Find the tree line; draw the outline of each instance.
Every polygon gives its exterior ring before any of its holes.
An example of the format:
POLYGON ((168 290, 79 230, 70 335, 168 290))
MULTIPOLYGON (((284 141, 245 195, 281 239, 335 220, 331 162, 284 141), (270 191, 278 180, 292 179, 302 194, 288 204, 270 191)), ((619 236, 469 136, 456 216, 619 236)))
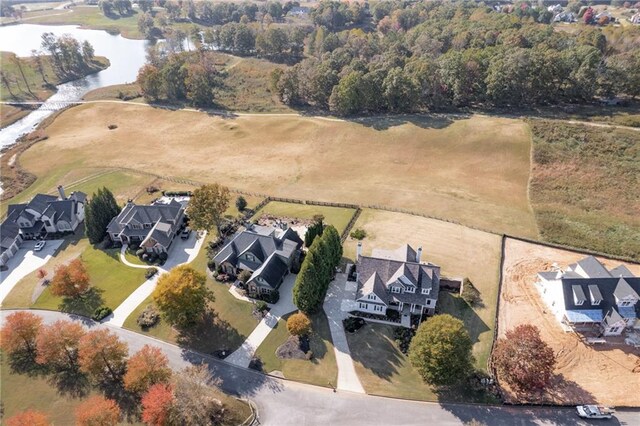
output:
POLYGON ((342 115, 382 111, 401 112, 426 109, 456 108, 474 106, 522 106, 591 101, 594 96, 639 95, 640 91, 640 51, 633 49, 618 51, 616 46, 609 45, 602 30, 582 25, 576 34, 554 31, 552 26, 538 23, 528 15, 499 13, 488 7, 469 2, 430 2, 408 3, 383 1, 375 4, 371 12, 371 19, 376 31, 365 31, 359 28, 337 32, 331 30, 335 25, 317 27, 305 41, 309 57, 287 70, 276 70, 273 78, 274 88, 284 103, 291 105, 320 107, 342 115))
POLYGON ((323 227, 322 231, 313 238, 296 279, 293 289, 293 300, 300 311, 306 314, 316 313, 322 307, 328 287, 335 274, 335 269, 338 265, 342 257, 342 247, 339 234, 334 226, 329 225, 323 227))
POLYGON ((47 32, 42 35, 41 47, 44 52, 51 55, 56 71, 63 75, 78 75, 87 68, 91 66, 95 53, 93 46, 87 41, 81 43, 76 39, 69 35, 63 35, 56 37, 52 32, 47 32))
MULTIPOLYGON (((145 345, 130 357, 127 343, 121 341, 115 333, 103 328, 87 330, 78 322, 60 320, 48 325, 44 324, 41 317, 30 312, 16 312, 9 315, 0 331, 0 345, 3 351, 3 356, 7 356, 13 373, 39 374, 49 376, 51 384, 76 396, 85 396, 94 388, 105 392, 107 396, 97 395, 84 400, 75 410, 76 424, 82 426, 98 425, 114 426, 127 417, 143 421, 151 425, 176 424, 221 424, 234 414, 220 401, 220 390, 215 387, 219 384, 211 375, 205 365, 188 367, 176 373, 170 369, 166 355, 156 346, 145 345)), ((50 425, 46 414, 28 409, 5 420, 7 425, 50 425)))

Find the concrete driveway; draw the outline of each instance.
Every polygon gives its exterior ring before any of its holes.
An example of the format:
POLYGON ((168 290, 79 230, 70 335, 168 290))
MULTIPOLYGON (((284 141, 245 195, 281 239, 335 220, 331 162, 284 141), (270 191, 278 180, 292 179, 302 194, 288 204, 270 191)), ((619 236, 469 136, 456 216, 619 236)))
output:
POLYGON ((334 347, 338 369, 337 389, 360 393, 364 393, 364 390, 356 373, 342 322, 348 315, 355 293, 356 288, 353 282, 347 282, 347 278, 346 274, 337 274, 335 279, 330 284, 323 306, 328 320, 334 347))
MULTIPOLYGON (((125 321, 132 312, 145 300, 151 295, 155 287, 159 277, 176 266, 192 262, 195 258, 201 249, 207 233, 199 234, 193 231, 188 239, 184 240, 178 237, 175 238, 169 250, 168 259, 162 267, 158 267, 158 273, 144 282, 115 309, 112 314, 102 321, 114 326, 122 327, 125 321)), ((146 269, 146 266, 131 264, 125 260, 121 251, 121 261, 131 267, 142 268, 146 269)))
POLYGON ((242 367, 248 367, 255 352, 260 345, 262 343, 284 315, 297 310, 297 308, 293 302, 293 296, 292 291, 297 275, 289 274, 285 278, 279 289, 280 294, 280 298, 276 304, 270 305, 271 310, 261 321, 247 338, 243 344, 226 359, 227 362, 242 367))
POLYGON ((32 272, 44 266, 55 253, 64 240, 47 240, 45 247, 39 251, 33 251, 36 241, 29 240, 22 243, 21 247, 11 259, 7 262, 8 270, 0 273, 0 307, 6 297, 20 280, 32 272))

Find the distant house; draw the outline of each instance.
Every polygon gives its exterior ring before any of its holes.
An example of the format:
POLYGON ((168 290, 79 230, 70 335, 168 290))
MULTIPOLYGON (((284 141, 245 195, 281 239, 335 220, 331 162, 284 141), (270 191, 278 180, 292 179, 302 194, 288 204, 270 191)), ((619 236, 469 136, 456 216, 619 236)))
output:
POLYGON ((574 13, 570 12, 561 12, 557 14, 553 17, 553 22, 560 22, 569 23, 576 22, 577 20, 576 16, 574 13))
POLYGON ((399 318, 403 326, 409 327, 411 323, 411 315, 434 314, 440 288, 440 267, 430 263, 421 263, 422 247, 415 250, 410 245, 405 245, 393 251, 374 249, 371 256, 362 256, 362 244, 359 242, 357 251, 356 274, 357 289, 355 297, 355 312, 391 317, 389 310, 399 313, 393 316, 399 318))
POLYGON ((292 7, 287 14, 287 16, 299 16, 297 17, 308 15, 310 11, 311 10, 307 7, 292 7))
POLYGON ((559 4, 555 4, 557 5, 552 5, 547 7, 547 10, 550 12, 555 13, 559 13, 563 11, 563 7, 559 4))
POLYGON ((538 273, 537 286, 545 303, 561 324, 568 330, 597 331, 606 336, 620 335, 625 328, 640 327, 635 307, 640 299, 640 278, 634 276, 626 266, 622 265, 608 271, 602 263, 591 255, 565 269, 538 273))
POLYGON ((167 203, 156 203, 149 205, 136 205, 130 200, 117 217, 112 219, 107 228, 108 233, 112 241, 124 244, 138 244, 149 253, 157 253, 167 252, 175 236, 184 227, 184 204, 172 199, 167 203))
POLYGON ((84 219, 84 209, 86 201, 86 194, 79 192, 73 192, 67 197, 63 187, 59 185, 58 190, 59 195, 37 194, 26 204, 9 204, 7 212, 7 217, 0 226, 0 265, 4 265, 15 253, 23 240, 43 238, 50 234, 73 232, 84 219))
POLYGON ((253 273, 247 283, 247 291, 253 295, 269 293, 278 288, 288 273, 298 264, 300 252, 303 242, 298 234, 291 228, 282 229, 271 227, 252 225, 247 229, 236 233, 231 241, 223 247, 213 259, 217 268, 228 274, 236 275, 245 270, 253 273))

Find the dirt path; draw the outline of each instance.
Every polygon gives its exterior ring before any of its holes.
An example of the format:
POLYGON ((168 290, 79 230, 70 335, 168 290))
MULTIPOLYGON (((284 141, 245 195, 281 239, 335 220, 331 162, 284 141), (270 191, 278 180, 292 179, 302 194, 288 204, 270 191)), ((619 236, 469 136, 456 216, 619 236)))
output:
MULTIPOLYGON (((543 397, 546 402, 568 404, 592 402, 621 406, 640 406, 640 393, 628 391, 640 388, 640 351, 622 343, 622 339, 617 339, 610 344, 594 346, 586 345, 574 332, 565 332, 555 318, 546 308, 535 287, 536 276, 538 272, 551 270, 553 266, 564 267, 586 256, 578 253, 508 239, 506 243, 502 290, 500 298, 499 321, 499 335, 504 336, 505 331, 525 323, 537 325, 545 342, 551 346, 557 357, 556 375, 552 385, 543 397)), ((634 274, 640 275, 640 264, 626 264, 634 274)), ((600 259, 609 268, 617 266, 622 262, 600 259)), ((518 401, 514 396, 507 394, 507 399, 518 401)))

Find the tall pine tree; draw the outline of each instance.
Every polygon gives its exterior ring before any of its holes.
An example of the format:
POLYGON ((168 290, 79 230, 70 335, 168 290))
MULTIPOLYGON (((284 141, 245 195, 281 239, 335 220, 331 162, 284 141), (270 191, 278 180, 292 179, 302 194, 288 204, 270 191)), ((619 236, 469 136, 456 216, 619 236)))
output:
POLYGON ((106 234, 106 228, 111 220, 120 213, 121 209, 118 205, 111 191, 105 187, 103 187, 93 194, 85 209, 85 230, 90 242, 94 244, 101 242, 106 234))

